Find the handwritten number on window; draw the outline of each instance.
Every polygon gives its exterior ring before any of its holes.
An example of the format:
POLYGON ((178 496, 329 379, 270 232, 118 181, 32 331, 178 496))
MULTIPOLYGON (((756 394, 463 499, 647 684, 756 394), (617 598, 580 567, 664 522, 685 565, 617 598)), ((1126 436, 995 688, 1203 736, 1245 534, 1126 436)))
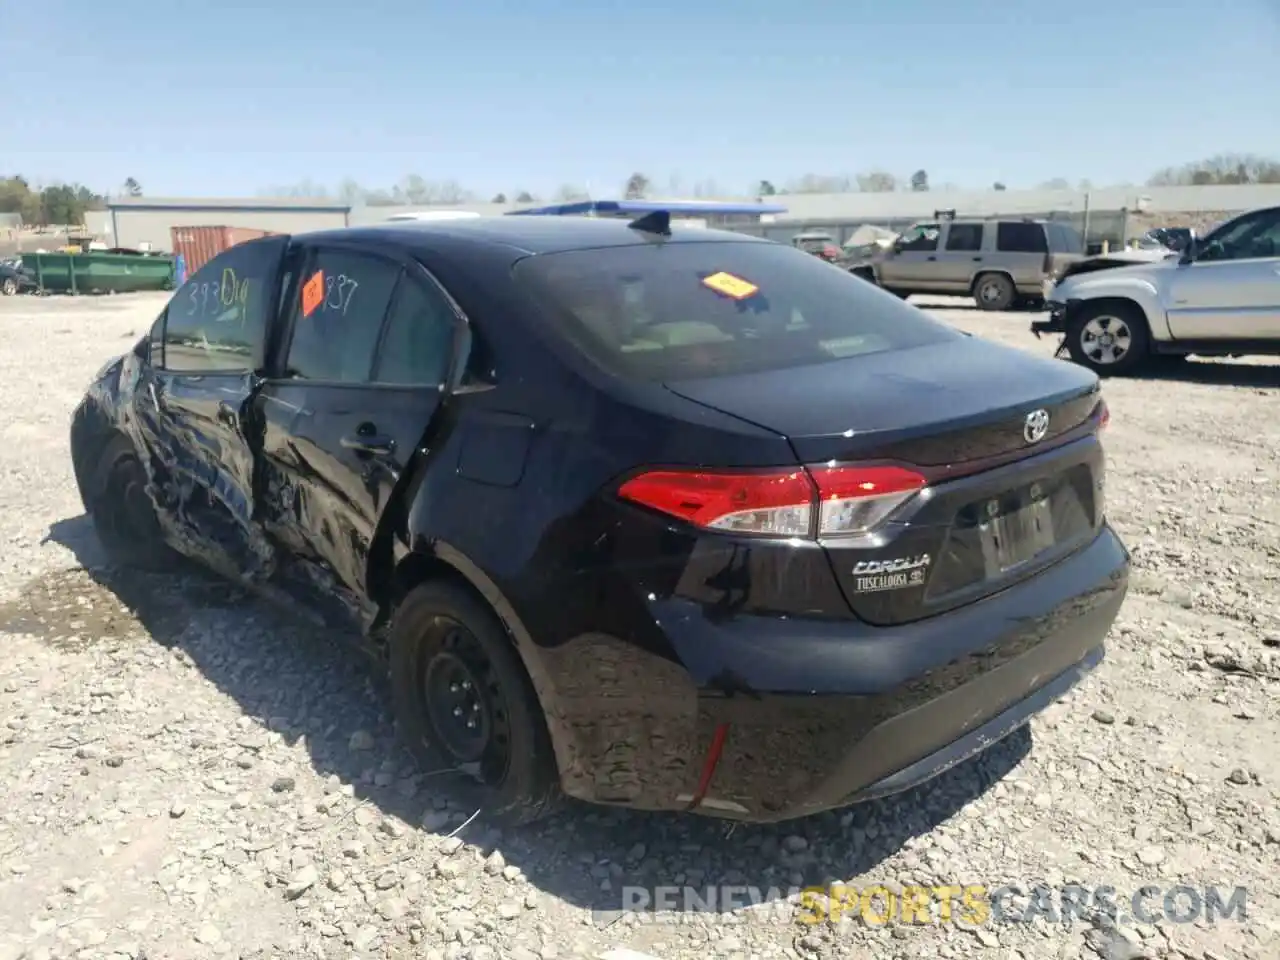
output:
POLYGON ((345 317, 356 291, 359 286, 359 282, 344 274, 325 276, 325 298, 320 310, 325 311, 334 311, 345 317))

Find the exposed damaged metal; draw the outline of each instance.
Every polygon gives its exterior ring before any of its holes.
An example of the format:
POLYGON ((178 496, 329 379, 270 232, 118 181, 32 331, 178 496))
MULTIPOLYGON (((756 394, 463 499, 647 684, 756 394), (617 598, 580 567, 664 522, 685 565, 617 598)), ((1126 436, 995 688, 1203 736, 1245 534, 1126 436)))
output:
MULTIPOLYGON (((378 388, 319 390, 285 373, 280 349, 287 326, 299 318, 270 315, 269 306, 299 289, 293 277, 316 253, 299 249, 285 236, 246 243, 222 255, 177 293, 148 335, 99 373, 76 412, 71 431, 71 451, 84 504, 90 513, 123 512, 100 460, 123 436, 127 457, 140 476, 163 546, 287 605, 314 622, 348 624, 375 636, 386 619, 386 584, 371 581, 369 564, 390 571, 394 542, 408 542, 403 529, 390 530, 408 511, 385 511, 442 400, 438 383, 390 391, 378 388), (252 359, 239 344, 254 337, 260 330, 252 359), (375 419, 385 437, 365 438, 375 419), (347 404, 353 396, 366 405, 347 404)), ((347 320, 351 302, 334 297, 330 304, 340 320, 347 320)), ((392 280, 407 267, 390 261, 392 280)), ((324 321, 319 314, 305 318, 314 326, 324 321)), ((353 291, 359 280, 339 277, 353 291)), ((388 296, 376 308, 387 310, 388 296)))

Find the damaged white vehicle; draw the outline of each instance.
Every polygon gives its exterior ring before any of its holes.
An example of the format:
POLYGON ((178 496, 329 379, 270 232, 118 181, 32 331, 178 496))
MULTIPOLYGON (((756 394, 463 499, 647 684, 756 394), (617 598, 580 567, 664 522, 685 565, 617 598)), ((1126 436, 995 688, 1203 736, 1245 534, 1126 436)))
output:
POLYGON ((1178 255, 1156 250, 1137 250, 1083 260, 1062 273, 1046 297, 1049 317, 1031 324, 1034 334, 1062 333, 1069 358, 1101 375, 1130 374, 1155 359, 1205 356, 1280 355, 1280 207, 1252 211, 1224 223, 1178 255))

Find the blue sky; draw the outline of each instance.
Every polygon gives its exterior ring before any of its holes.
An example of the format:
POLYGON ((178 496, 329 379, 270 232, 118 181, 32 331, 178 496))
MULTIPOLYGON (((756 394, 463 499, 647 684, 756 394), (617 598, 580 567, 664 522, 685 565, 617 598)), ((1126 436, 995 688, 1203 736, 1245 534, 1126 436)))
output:
POLYGON ((152 195, 252 196, 273 185, 354 178, 367 187, 388 186, 412 172, 431 180, 454 179, 480 194, 527 189, 547 196, 563 184, 588 185, 596 197, 616 194, 631 171, 642 170, 660 187, 709 181, 737 194, 764 177, 780 184, 807 173, 846 174, 877 167, 904 176, 923 166, 934 184, 1032 186, 1058 176, 1100 184, 1143 181, 1155 168, 1227 151, 1280 155, 1280 0, 1072 0, 1063 4, 1023 0, 634 0, 468 0, 461 2, 282 0, 159 3, 154 0, 45 0, 4 19, 0 60, 11 108, 0 131, 0 174, 19 173, 38 181, 68 180, 111 191, 131 175, 152 195))

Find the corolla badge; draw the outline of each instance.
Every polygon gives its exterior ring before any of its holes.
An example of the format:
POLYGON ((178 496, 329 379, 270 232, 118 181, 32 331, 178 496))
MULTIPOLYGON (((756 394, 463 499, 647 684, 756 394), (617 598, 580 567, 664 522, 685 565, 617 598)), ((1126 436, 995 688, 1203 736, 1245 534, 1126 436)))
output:
POLYGON ((931 558, 927 553, 911 557, 904 557, 881 561, 863 561, 854 565, 855 592, 862 593, 924 586, 926 573, 931 563, 931 558))
POLYGON ((1028 414, 1025 419, 1023 433, 1026 443, 1036 443, 1043 439, 1048 432, 1049 422, 1049 413, 1043 409, 1038 409, 1028 414))

